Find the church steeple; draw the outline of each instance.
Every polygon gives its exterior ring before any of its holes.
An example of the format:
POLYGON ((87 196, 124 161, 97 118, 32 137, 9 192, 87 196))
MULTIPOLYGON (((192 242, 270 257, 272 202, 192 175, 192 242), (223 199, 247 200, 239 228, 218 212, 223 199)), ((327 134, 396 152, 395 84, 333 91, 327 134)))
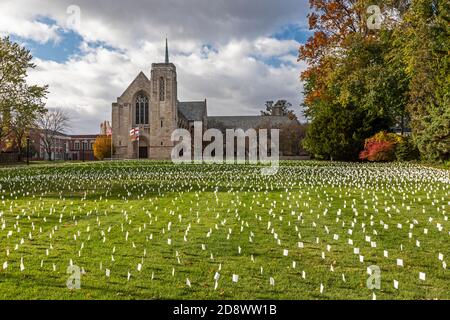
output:
POLYGON ((169 56, 168 41, 166 37, 166 43, 165 58, 165 63, 168 64, 169 64, 169 56))

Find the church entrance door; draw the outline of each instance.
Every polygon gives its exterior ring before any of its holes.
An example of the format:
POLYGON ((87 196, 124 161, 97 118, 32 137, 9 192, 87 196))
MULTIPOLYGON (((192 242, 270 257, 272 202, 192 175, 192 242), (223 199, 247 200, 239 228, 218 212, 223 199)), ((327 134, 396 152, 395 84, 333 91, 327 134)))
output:
POLYGON ((139 159, 148 159, 148 147, 139 147, 139 159))

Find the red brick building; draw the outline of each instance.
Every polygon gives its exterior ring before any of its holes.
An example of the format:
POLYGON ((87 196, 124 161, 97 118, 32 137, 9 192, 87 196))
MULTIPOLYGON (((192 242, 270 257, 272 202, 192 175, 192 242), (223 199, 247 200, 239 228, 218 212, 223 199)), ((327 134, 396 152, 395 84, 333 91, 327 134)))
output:
MULTIPOLYGON (((61 133, 57 133, 55 137, 55 142, 51 150, 51 160, 82 161, 95 161, 93 147, 96 139, 99 135, 69 135, 61 133)), ((37 160, 48 160, 48 155, 43 142, 43 133, 39 130, 32 130, 30 133, 30 144, 32 156, 32 159, 37 160)))

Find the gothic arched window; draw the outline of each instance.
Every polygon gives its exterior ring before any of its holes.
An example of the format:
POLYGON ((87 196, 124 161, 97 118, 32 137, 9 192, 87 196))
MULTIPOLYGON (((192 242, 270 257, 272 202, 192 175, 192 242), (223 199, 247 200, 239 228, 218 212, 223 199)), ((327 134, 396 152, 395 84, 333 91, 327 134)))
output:
POLYGON ((165 81, 163 77, 161 77, 159 82, 160 86, 160 91, 159 93, 160 101, 165 101, 165 81))
POLYGON ((135 112, 135 121, 137 125, 144 124, 149 124, 149 101, 146 95, 141 94, 139 95, 138 95, 136 99, 135 112))

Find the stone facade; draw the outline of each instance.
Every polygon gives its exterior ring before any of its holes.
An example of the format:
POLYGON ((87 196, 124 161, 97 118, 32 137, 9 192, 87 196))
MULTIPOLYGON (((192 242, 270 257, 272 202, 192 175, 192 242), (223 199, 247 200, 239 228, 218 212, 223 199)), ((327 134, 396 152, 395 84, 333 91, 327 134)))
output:
POLYGON ((112 125, 113 143, 115 151, 114 157, 120 159, 170 159, 174 144, 171 140, 171 136, 174 130, 178 128, 188 129, 193 119, 183 114, 180 109, 186 110, 194 104, 199 104, 206 109, 206 102, 179 102, 177 94, 177 75, 176 66, 169 62, 168 51, 166 46, 166 63, 156 63, 152 64, 150 80, 142 71, 112 106, 112 125), (140 141, 131 141, 130 132, 133 128, 140 128, 140 141))
POLYGON ((174 144, 171 140, 171 136, 174 130, 178 128, 188 129, 193 134, 194 122, 199 121, 203 122, 203 131, 209 128, 232 129, 244 129, 261 127, 268 122, 280 124, 292 121, 285 117, 278 115, 273 117, 269 116, 231 117, 208 117, 207 106, 207 101, 179 102, 177 92, 177 75, 176 66, 169 62, 168 49, 166 44, 166 56, 165 63, 158 63, 152 64, 150 80, 142 71, 112 106, 112 139, 115 151, 114 158, 121 159, 150 159, 161 160, 170 159, 174 144), (131 141, 130 132, 133 128, 140 128, 140 141, 131 141))

